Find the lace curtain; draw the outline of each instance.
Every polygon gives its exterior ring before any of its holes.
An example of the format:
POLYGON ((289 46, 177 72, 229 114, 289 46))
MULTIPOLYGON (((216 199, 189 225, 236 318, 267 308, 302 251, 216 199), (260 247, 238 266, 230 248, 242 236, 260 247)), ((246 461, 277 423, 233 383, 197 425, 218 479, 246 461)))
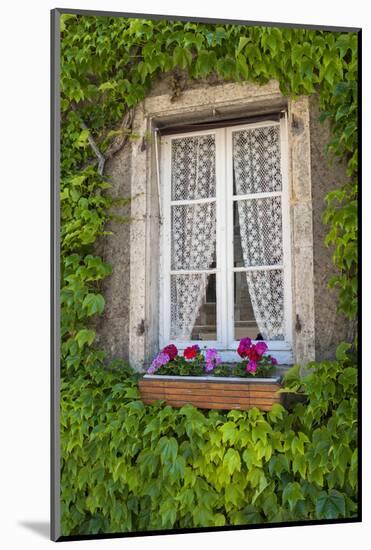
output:
MULTIPOLYGON (((172 240, 171 253, 171 270, 190 270, 194 271, 209 269, 215 259, 216 241, 216 202, 192 203, 184 202, 215 197, 215 135, 207 135, 174 139, 172 143, 171 186, 172 201, 183 201, 180 205, 173 204, 171 208, 171 236, 172 240)), ((186 274, 171 274, 171 339, 184 340, 190 340, 197 316, 205 297, 208 273, 198 273, 186 274)))
MULTIPOLYGON (((238 195, 281 191, 280 144, 278 126, 273 126, 233 132, 233 159, 235 194, 238 195)), ((282 228, 281 197, 273 196, 265 198, 251 198, 247 200, 238 200, 237 204, 243 261, 245 267, 282 265, 282 228)), ((256 322, 263 339, 269 340, 284 339, 283 323, 283 284, 282 269, 261 269, 246 272, 247 283, 256 322)))

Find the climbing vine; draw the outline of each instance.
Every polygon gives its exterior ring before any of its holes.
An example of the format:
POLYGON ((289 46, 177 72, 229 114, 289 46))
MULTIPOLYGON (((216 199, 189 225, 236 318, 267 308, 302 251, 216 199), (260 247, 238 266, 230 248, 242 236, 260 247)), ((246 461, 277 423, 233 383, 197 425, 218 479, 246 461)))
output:
POLYGON ((105 231, 107 221, 114 216, 114 207, 123 205, 126 201, 109 193, 110 184, 104 173, 105 162, 124 146, 127 139, 135 139, 131 131, 132 109, 145 97, 155 79, 164 73, 172 73, 171 87, 174 99, 181 93, 181 74, 187 73, 191 79, 212 79, 219 76, 225 80, 265 83, 276 78, 283 94, 293 96, 320 92, 321 120, 330 119, 332 135, 328 148, 329 157, 346 164, 348 180, 326 196, 327 206, 324 219, 329 228, 325 243, 333 247, 333 261, 339 271, 329 284, 339 288, 339 310, 351 319, 355 318, 357 303, 357 34, 298 29, 259 27, 230 24, 210 24, 162 20, 158 21, 98 16, 91 17, 66 14, 61 16, 61 159, 62 341, 63 365, 74 368, 103 361, 102 353, 93 349, 95 331, 88 326, 90 317, 103 313, 104 298, 100 291, 101 280, 111 272, 111 267, 94 254, 94 243, 105 231))

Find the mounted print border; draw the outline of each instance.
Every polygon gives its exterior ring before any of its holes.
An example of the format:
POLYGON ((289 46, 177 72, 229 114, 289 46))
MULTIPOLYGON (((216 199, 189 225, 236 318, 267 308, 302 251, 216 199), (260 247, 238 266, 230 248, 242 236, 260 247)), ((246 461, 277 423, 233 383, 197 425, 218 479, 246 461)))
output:
POLYGON ((361 521, 359 404, 360 368, 358 313, 358 203, 361 55, 361 29, 60 9, 52 10, 52 175, 52 411, 51 538, 56 541, 361 521))

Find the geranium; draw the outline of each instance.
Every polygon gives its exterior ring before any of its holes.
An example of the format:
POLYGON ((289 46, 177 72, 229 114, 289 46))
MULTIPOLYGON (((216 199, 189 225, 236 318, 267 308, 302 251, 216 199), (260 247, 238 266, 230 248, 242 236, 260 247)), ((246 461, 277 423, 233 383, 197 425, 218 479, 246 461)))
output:
POLYGON ((168 355, 170 359, 170 360, 174 360, 178 353, 178 351, 177 347, 173 344, 169 344, 169 345, 163 348, 162 352, 168 355))
POLYGON ((185 349, 183 354, 185 358, 189 360, 193 359, 199 354, 200 350, 199 346, 197 345, 192 345, 194 346, 190 346, 185 349))
POLYGON ((268 347, 266 343, 262 341, 260 341, 256 344, 255 345, 255 349, 258 355, 259 353, 260 357, 262 355, 268 350, 268 347))
POLYGON ((160 367, 167 364, 170 360, 170 359, 169 355, 163 352, 160 352, 154 359, 151 364, 151 365, 148 370, 147 369, 148 374, 152 374, 157 371, 160 367))
POLYGON ((237 351, 242 358, 246 360, 246 372, 247 372, 253 375, 257 374, 258 375, 266 376, 273 366, 277 365, 277 360, 269 355, 264 355, 268 349, 268 345, 264 341, 259 341, 254 345, 249 338, 242 338, 240 341, 237 351))
POLYGON ((247 356, 247 352, 250 348, 251 344, 251 339, 249 338, 242 338, 240 341, 237 351, 238 354, 243 358, 244 358, 247 356))
POLYGON ((211 348, 206 351, 206 355, 205 370, 207 372, 211 372, 217 365, 221 363, 221 359, 218 355, 217 349, 211 348))
POLYGON ((247 371, 251 373, 255 373, 257 370, 257 368, 258 366, 256 361, 250 360, 247 365, 246 368, 247 371))
POLYGON ((252 345, 250 349, 247 350, 246 354, 250 361, 259 361, 261 358, 261 354, 258 353, 255 345, 252 345))

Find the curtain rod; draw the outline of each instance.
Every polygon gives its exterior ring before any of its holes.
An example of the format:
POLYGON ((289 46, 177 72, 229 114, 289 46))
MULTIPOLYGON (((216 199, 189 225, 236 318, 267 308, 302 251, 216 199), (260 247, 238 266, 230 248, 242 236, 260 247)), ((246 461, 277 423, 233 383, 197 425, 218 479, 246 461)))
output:
POLYGON ((162 136, 171 134, 191 132, 199 130, 206 130, 216 128, 221 128, 227 126, 235 126, 247 123, 251 123, 265 121, 279 122, 280 118, 284 115, 285 111, 281 110, 282 111, 276 111, 259 115, 247 116, 236 118, 219 118, 216 120, 209 119, 201 122, 182 124, 177 123, 177 124, 160 127, 156 127, 156 131, 162 136))

